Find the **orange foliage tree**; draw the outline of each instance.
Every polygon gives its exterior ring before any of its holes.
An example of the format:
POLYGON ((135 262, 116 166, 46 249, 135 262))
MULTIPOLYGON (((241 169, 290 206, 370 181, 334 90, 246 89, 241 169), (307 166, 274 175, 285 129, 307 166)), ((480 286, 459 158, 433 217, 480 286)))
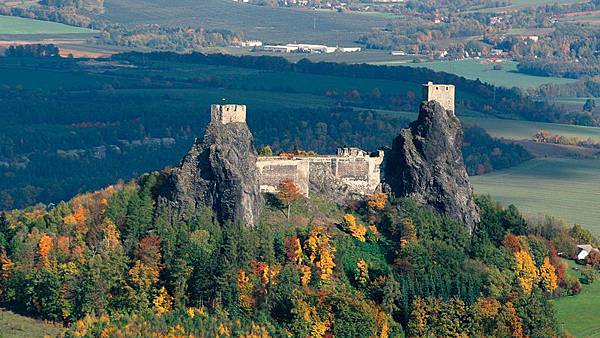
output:
POLYGON ((296 201, 300 199, 304 196, 302 192, 298 186, 297 186, 293 180, 288 178, 283 180, 279 183, 278 188, 277 197, 279 201, 287 207, 287 219, 289 219, 291 210, 291 204, 296 201))
POLYGON ((44 268, 49 268, 50 264, 49 259, 49 255, 52 249, 53 245, 53 239, 50 235, 44 234, 40 239, 38 245, 38 251, 40 259, 39 261, 41 266, 44 268))

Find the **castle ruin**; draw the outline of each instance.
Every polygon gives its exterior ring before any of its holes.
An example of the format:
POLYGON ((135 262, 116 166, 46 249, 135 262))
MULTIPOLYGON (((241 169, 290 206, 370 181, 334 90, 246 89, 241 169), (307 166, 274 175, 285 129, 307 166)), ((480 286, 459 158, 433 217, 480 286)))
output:
POLYGON ((220 122, 224 124, 235 122, 246 123, 246 105, 228 104, 224 105, 212 104, 211 107, 211 121, 216 122, 220 122))
POLYGON ((437 101, 445 109, 450 111, 455 112, 455 86, 446 84, 433 84, 431 81, 426 84, 423 84, 423 101, 437 101))
POLYGON ((379 151, 374 155, 357 148, 339 148, 336 155, 296 156, 290 158, 275 156, 258 158, 257 163, 259 174, 260 188, 262 192, 276 192, 279 184, 282 180, 291 179, 296 183, 305 196, 309 196, 309 191, 318 192, 322 185, 326 184, 335 186, 336 190, 345 195, 356 195, 363 196, 379 190, 381 182, 381 167, 384 156, 383 151, 379 151))
MULTIPOLYGON (((370 194, 381 188, 381 169, 385 154, 382 150, 372 154, 357 148, 339 148, 336 154, 328 155, 302 156, 278 156, 258 157, 256 164, 258 171, 260 187, 260 191, 264 193, 275 193, 281 181, 288 179, 292 179, 300 189, 304 195, 308 196, 310 192, 328 192, 341 198, 348 196, 362 196, 370 194)), ((423 85, 423 101, 437 101, 444 109, 455 112, 455 85, 428 83, 423 85)), ((214 103, 211 107, 211 121, 225 124, 239 122, 246 123, 246 106, 233 104, 219 105, 214 103)))

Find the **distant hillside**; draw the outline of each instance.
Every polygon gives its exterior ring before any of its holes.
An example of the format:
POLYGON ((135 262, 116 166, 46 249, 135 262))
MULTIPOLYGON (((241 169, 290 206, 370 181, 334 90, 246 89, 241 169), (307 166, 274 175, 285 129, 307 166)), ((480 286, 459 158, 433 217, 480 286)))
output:
POLYGON ((174 1, 164 0, 106 0, 105 5, 106 13, 101 17, 112 22, 127 24, 155 24, 178 26, 191 26, 204 27, 208 29, 225 29, 243 33, 250 38, 261 39, 270 42, 285 42, 289 43, 294 41, 311 43, 350 44, 357 40, 362 33, 369 32, 372 28, 386 26, 387 20, 382 16, 376 15, 314 11, 283 8, 272 8, 268 6, 257 6, 240 4, 231 0, 178 0, 174 1))

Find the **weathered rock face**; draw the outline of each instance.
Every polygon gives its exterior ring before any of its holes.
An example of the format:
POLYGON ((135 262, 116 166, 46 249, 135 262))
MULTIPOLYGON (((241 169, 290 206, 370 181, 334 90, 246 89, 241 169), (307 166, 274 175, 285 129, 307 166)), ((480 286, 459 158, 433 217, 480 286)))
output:
POLYGON ((251 226, 257 224, 261 205, 261 195, 259 189, 259 179, 256 166, 257 155, 254 147, 252 135, 245 122, 232 122, 224 124, 219 121, 213 121, 208 125, 204 138, 196 142, 177 168, 173 172, 171 177, 172 191, 171 199, 181 210, 188 209, 194 209, 204 206, 212 208, 220 222, 235 221, 251 226))
POLYGON ((403 129, 394 141, 385 166, 385 180, 396 196, 411 197, 420 203, 429 205, 438 211, 447 214, 453 218, 463 222, 471 231, 480 220, 478 209, 473 198, 473 190, 464 166, 461 150, 463 139, 463 131, 460 122, 453 112, 444 110, 441 105, 435 101, 428 101, 421 105, 418 119, 410 124, 409 128, 403 129))

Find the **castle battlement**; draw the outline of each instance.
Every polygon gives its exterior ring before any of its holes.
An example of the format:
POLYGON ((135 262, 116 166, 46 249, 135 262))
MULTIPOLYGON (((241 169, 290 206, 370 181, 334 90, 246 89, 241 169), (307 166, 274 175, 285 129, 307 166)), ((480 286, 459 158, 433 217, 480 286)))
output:
POLYGON ((435 84, 430 81, 426 84, 423 85, 423 101, 437 101, 445 109, 450 111, 455 112, 455 86, 446 84, 435 84))
POLYGON ((211 107, 211 122, 221 122, 222 124, 226 124, 234 122, 246 123, 246 106, 244 105, 231 104, 221 105, 217 104, 213 104, 211 107))

